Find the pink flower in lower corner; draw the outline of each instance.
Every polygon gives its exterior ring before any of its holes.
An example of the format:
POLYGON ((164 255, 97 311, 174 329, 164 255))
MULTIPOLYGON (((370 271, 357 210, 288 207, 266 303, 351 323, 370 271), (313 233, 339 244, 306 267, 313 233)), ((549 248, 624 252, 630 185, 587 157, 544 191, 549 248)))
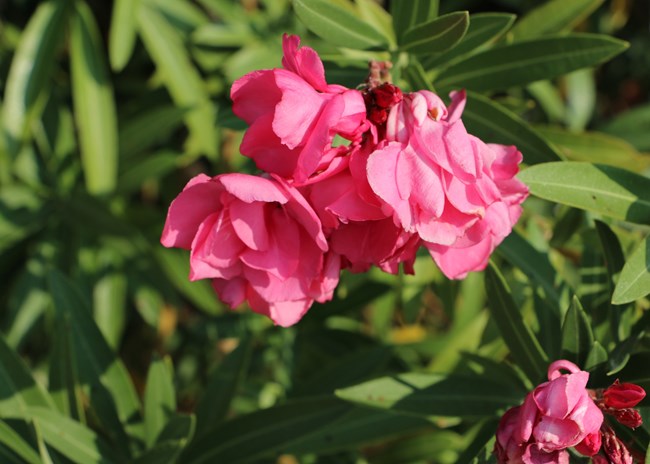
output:
POLYGON ((589 375, 586 371, 582 371, 574 364, 564 359, 550 364, 548 371, 548 381, 541 384, 528 394, 522 406, 518 406, 507 411, 499 425, 495 450, 499 463, 506 464, 516 464, 569 463, 567 449, 573 447, 583 455, 592 456, 599 452, 601 445, 600 429, 603 422, 603 414, 592 398, 589 391, 586 387, 589 375))
POLYGON ((191 180, 170 206, 161 240, 163 246, 190 249, 190 280, 210 278, 221 299, 233 308, 246 301, 254 311, 267 315, 280 326, 289 326, 296 323, 315 301, 323 302, 331 299, 339 277, 340 261, 337 255, 330 253, 319 219, 300 193, 280 179, 259 177, 242 174, 224 174, 212 178, 202 174, 191 180))
POLYGON ((260 169, 300 183, 304 182, 313 174, 327 169, 332 160, 346 151, 346 145, 332 146, 336 134, 350 141, 359 141, 363 131, 367 129, 365 104, 361 92, 326 83, 323 65, 317 53, 309 47, 299 47, 300 37, 284 34, 283 39, 283 69, 277 69, 254 71, 235 81, 231 89, 234 113, 250 125, 244 136, 240 149, 241 153, 253 159, 260 169))

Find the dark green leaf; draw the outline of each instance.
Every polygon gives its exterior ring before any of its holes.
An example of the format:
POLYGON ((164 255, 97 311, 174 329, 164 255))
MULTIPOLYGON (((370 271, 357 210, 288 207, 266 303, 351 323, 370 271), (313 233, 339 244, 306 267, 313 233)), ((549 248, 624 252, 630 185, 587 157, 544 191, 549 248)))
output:
POLYGON ((498 411, 521 402, 522 396, 520 390, 505 382, 496 382, 477 376, 448 375, 417 373, 408 373, 395 376, 384 377, 336 391, 338 397, 356 403, 406 414, 427 417, 431 416, 474 417, 496 416, 498 411), (475 387, 480 384, 480 390, 475 387))
POLYGON ((650 105, 643 105, 631 109, 615 117, 607 122, 604 126, 600 126, 598 129, 610 134, 623 138, 634 146, 639 150, 647 151, 650 150, 650 131, 647 130, 650 125, 650 105))
POLYGON ((212 429, 201 438, 189 444, 183 453, 179 462, 190 464, 196 464, 222 462, 231 464, 250 462, 265 456, 273 456, 305 437, 322 429, 332 422, 337 420, 350 410, 351 406, 334 398, 317 398, 292 402, 248 414, 226 422, 212 429))
POLYGON ((551 0, 543 3, 528 13, 516 23, 511 32, 515 40, 527 39, 527 38, 543 36, 559 32, 568 31, 572 29, 587 17, 603 3, 603 0, 572 0, 570 3, 563 0, 551 0))
POLYGON ((322 0, 293 0, 293 7, 300 20, 312 31, 332 44, 352 48, 364 49, 386 43, 385 37, 371 26, 359 19, 349 11, 330 1, 322 0))
POLYGON ((118 153, 117 118, 111 82, 104 58, 104 50, 99 30, 90 8, 84 2, 76 2, 75 13, 72 20, 70 43, 70 55, 74 110, 77 125, 79 129, 79 142, 81 150, 83 170, 88 191, 93 194, 109 194, 115 187, 117 177, 118 153))
POLYGON ((490 311, 500 331, 504 341, 509 348, 512 356, 533 383, 541 379, 546 371, 548 360, 536 337, 524 322, 520 311, 513 299, 509 288, 504 278, 492 262, 486 271, 486 286, 490 311))
POLYGON ((463 120, 469 132, 490 143, 513 144, 522 152, 526 164, 533 164, 554 161, 558 161, 562 158, 551 145, 518 116, 499 104, 482 95, 472 92, 467 92, 467 105, 463 114, 463 120))
POLYGON ((532 194, 545 199, 596 212, 614 218, 642 224, 650 223, 650 179, 628 171, 609 166, 578 162, 554 162, 530 167, 519 174, 518 178, 528 185, 532 194))
POLYGON ((476 91, 501 90, 559 76, 578 69, 597 65, 624 51, 628 47, 627 43, 610 37, 592 34, 574 34, 564 37, 551 37, 519 42, 494 48, 474 55, 448 68, 441 73, 435 83, 437 88, 465 88, 476 91))
POLYGON ((19 462, 30 464, 43 464, 39 456, 33 448, 17 433, 4 421, 0 421, 0 443, 13 451, 16 455, 23 460, 19 462))
POLYGON ((585 361, 584 368, 586 370, 591 370, 602 364, 606 363, 608 360, 608 354, 606 349, 597 341, 594 341, 591 349, 585 361))
POLYGON ((394 1, 390 3, 391 13, 393 20, 393 24, 400 43, 402 37, 406 31, 420 24, 436 18, 438 14, 439 0, 412 0, 402 1, 394 1))
POLYGON ((442 53, 454 47, 464 36, 467 30, 469 23, 469 12, 463 11, 448 14, 419 25, 405 32, 400 47, 402 50, 419 55, 438 54, 442 53))
POLYGON ((650 238, 646 237, 628 259, 621 272, 612 297, 612 304, 622 304, 631 302, 641 298, 650 293, 650 238))
POLYGON ((68 9, 68 1, 52 0, 39 3, 37 10, 31 17, 23 33, 11 64, 5 87, 5 96, 2 107, 2 111, 5 140, 5 148, 11 156, 17 155, 21 143, 25 138, 31 119, 36 116, 34 111, 35 104, 38 98, 46 88, 56 56, 56 52, 63 40, 67 21, 68 9))
POLYGON ((413 57, 409 61, 409 65, 404 70, 404 76, 410 85, 410 88, 414 90, 426 90, 435 91, 432 83, 417 58, 413 57))
POLYGON ((583 308, 577 296, 574 296, 565 317, 562 327, 562 357, 575 363, 579 366, 585 366, 587 358, 593 346, 594 341, 594 337, 589 318, 583 308))
POLYGON ((139 456, 130 463, 132 464, 175 464, 183 448, 183 444, 176 442, 165 442, 156 445, 145 453, 139 456))
POLYGON ((159 144, 164 142, 167 135, 172 133, 182 124, 183 118, 188 110, 171 105, 162 105, 148 109, 133 117, 121 120, 119 139, 120 155, 124 161, 133 158, 139 158, 151 149, 154 145, 159 144))
MULTIPOLYGON (((371 462, 377 464, 414 463, 433 462, 443 464, 466 462, 458 459, 464 444, 464 437, 458 433, 450 430, 428 430, 415 434, 410 434, 388 442, 382 442, 377 453, 372 455, 371 462)), ((495 427, 490 433, 494 434, 495 427)))

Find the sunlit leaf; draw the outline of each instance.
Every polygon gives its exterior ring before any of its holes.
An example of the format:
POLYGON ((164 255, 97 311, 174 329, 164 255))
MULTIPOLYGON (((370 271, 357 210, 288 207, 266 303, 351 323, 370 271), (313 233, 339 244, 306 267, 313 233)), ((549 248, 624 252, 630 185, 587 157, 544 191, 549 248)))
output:
POLYGON ((419 55, 437 54, 442 53, 450 49, 460 41, 464 36, 467 30, 469 23, 469 12, 463 11, 448 14, 419 25, 405 32, 400 45, 400 49, 419 55))
POLYGON ((621 272, 612 297, 612 304, 622 304, 631 302, 641 298, 650 293, 650 238, 646 237, 628 259, 625 264, 621 272))
POLYGON ((650 223, 650 179, 628 171, 610 166, 579 162, 553 162, 530 167, 519 174, 518 178, 528 185, 532 194, 542 198, 575 207, 595 212, 614 218, 636 223, 645 224, 650 223))
POLYGON ((567 31, 572 29, 587 17, 603 3, 603 0, 573 0, 569 3, 564 0, 552 0, 541 3, 542 4, 529 12, 516 23, 511 32, 514 39, 519 40, 533 37, 537 37, 559 32, 567 31))
POLYGON ((176 394, 173 383, 170 360, 158 359, 151 364, 147 377, 144 398, 144 407, 145 433, 147 446, 151 447, 156 441, 160 433, 169 419, 176 412, 176 394))
POLYGON ((593 345, 594 337, 589 319, 578 298, 574 296, 565 317, 562 327, 562 357, 575 363, 579 366, 584 366, 593 345))
POLYGON ((137 37, 136 16, 140 0, 116 0, 113 5, 109 37, 109 56, 111 67, 115 72, 119 72, 125 67, 132 55, 135 47, 137 37))
POLYGON ((34 449, 15 432, 8 424, 3 421, 0 421, 0 443, 13 451, 17 456, 21 458, 23 463, 32 464, 43 464, 39 456, 34 449))

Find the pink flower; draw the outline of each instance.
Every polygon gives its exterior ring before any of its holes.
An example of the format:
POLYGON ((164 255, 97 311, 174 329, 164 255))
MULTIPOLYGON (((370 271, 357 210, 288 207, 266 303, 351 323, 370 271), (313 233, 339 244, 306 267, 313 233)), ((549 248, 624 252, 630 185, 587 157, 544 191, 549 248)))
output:
POLYGON ((163 246, 190 249, 190 280, 209 278, 221 299, 233 308, 247 300, 253 310, 268 316, 278 325, 289 326, 297 322, 315 301, 323 302, 331 298, 339 276, 340 261, 337 255, 330 253, 319 219, 300 193, 280 179, 271 179, 241 174, 225 174, 211 178, 201 174, 192 179, 170 206, 161 240, 163 246))
POLYGON ((523 405, 508 410, 499 424, 495 452, 500 463, 519 463, 532 464, 569 462, 565 450, 571 446, 584 455, 592 456, 599 452, 601 445, 600 429, 603 422, 603 414, 595 403, 586 387, 589 376, 587 372, 581 370, 574 364, 564 359, 552 363, 548 370, 548 381, 541 384, 527 395, 523 405))
POLYGON ((359 141, 363 131, 367 129, 365 106, 361 92, 336 85, 328 85, 325 80, 323 64, 315 51, 307 47, 299 48, 300 39, 296 36, 283 36, 284 57, 282 61, 284 68, 251 72, 236 81, 231 90, 234 113, 250 125, 244 136, 240 149, 243 154, 253 159, 260 169, 297 182, 304 182, 316 172, 326 170, 334 158, 346 152, 347 146, 332 147, 333 140, 336 134, 351 141, 359 141))
POLYGON ((521 204, 528 194, 526 186, 514 178, 522 158, 516 148, 484 143, 479 139, 467 133, 460 117, 465 101, 464 93, 453 93, 451 106, 447 109, 439 97, 427 90, 404 95, 392 108, 385 125, 385 141, 369 156, 367 166, 369 183, 374 192, 391 208, 394 221, 408 233, 417 233, 442 271, 450 278, 464 278, 468 272, 484 269, 493 250, 511 231, 521 212, 521 204))

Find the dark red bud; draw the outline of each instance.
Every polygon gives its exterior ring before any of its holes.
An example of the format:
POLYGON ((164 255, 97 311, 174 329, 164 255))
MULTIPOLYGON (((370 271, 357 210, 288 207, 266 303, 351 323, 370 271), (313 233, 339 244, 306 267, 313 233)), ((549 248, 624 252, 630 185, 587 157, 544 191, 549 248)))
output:
POLYGON ((373 90, 374 95, 375 99, 375 103, 381 108, 387 109, 400 102, 403 98, 402 92, 398 87, 394 85, 389 83, 385 83, 378 87, 373 90))
POLYGON ((592 457, 592 464, 609 464, 609 460, 605 457, 601 455, 596 455, 592 457))
POLYGON ((643 421, 641 416, 637 410, 629 408, 624 409, 618 409, 613 411, 612 413, 618 422, 621 424, 631 428, 636 428, 642 425, 643 421))
POLYGON ((373 107, 369 109, 368 119, 376 125, 380 125, 386 122, 388 115, 387 111, 385 109, 381 109, 376 107, 373 107))
POLYGON ((600 430, 586 436, 579 444, 575 446, 576 451, 585 456, 592 456, 596 454, 600 450, 602 437, 600 430))
POLYGON ((605 405, 610 408, 620 409, 631 408, 637 405, 646 395, 645 389, 635 384, 629 383, 621 383, 617 380, 603 392, 603 397, 605 405))
POLYGON ((618 437, 612 433, 605 433, 603 436, 603 448, 611 464, 633 464, 633 460, 631 455, 624 443, 622 443, 618 437))

